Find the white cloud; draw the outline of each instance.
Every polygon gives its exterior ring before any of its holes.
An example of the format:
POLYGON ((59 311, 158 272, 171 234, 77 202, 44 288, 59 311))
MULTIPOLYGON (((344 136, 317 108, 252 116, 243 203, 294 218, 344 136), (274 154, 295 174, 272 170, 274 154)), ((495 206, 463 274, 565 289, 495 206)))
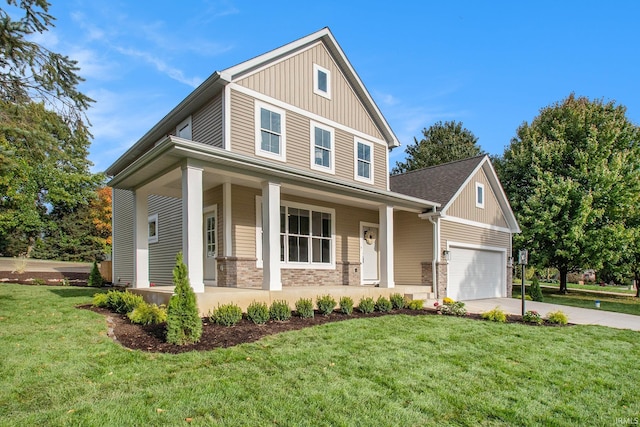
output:
POLYGON ((141 51, 136 49, 128 48, 116 47, 117 51, 122 54, 132 57, 141 59, 148 63, 154 65, 157 70, 165 74, 171 78, 181 83, 185 84, 194 88, 198 86, 203 80, 199 77, 186 77, 182 70, 170 66, 160 59, 147 52, 141 51))

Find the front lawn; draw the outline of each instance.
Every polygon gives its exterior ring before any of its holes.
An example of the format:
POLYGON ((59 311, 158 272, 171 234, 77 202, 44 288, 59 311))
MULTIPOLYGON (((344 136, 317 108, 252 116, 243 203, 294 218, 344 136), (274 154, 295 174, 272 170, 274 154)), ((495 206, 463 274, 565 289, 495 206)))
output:
POLYGON ((94 289, 25 286, 1 284, 0 289, 0 425, 390 425, 613 425, 621 418, 634 419, 640 412, 640 371, 635 366, 640 354, 639 333, 594 326, 547 327, 495 323, 441 316, 392 316, 339 322, 268 337, 257 342, 226 349, 170 355, 128 351, 106 337, 107 324, 103 316, 73 306, 89 302, 94 289))

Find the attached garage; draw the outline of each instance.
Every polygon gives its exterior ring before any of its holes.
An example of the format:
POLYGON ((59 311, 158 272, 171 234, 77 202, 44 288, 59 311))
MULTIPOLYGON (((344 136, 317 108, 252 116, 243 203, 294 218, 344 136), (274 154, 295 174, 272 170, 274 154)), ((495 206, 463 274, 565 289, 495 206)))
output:
POLYGON ((504 250, 496 249, 497 250, 450 246, 450 258, 448 266, 448 283, 447 296, 455 300, 470 300, 487 298, 506 297, 506 267, 504 261, 506 257, 504 250))

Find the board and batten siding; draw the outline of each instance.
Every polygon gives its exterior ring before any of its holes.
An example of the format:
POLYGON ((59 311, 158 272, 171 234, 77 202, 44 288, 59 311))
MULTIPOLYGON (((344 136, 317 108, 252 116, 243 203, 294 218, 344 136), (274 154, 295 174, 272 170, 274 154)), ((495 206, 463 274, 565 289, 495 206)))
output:
POLYGON ((231 190, 232 208, 232 237, 233 255, 239 258, 256 258, 256 196, 261 194, 261 190, 242 186, 233 185, 231 190))
POLYGON ((447 246, 447 241, 451 242, 462 243, 472 245, 492 247, 503 248, 507 248, 507 254, 511 255, 511 242, 510 233, 453 222, 442 219, 440 220, 441 250, 445 250, 447 246))
POLYGON ((395 281, 397 285, 420 285, 422 282, 422 263, 433 261, 433 225, 428 220, 420 219, 416 213, 397 211, 394 214, 394 263, 395 281))
POLYGON ((171 285, 173 280, 173 269, 175 266, 177 253, 182 250, 182 208, 181 199, 155 195, 150 195, 148 199, 148 209, 149 215, 158 214, 158 241, 154 243, 149 243, 149 278, 150 282, 159 285, 171 285))
POLYGON ((482 223, 507 228, 509 227, 504 215, 490 184, 483 170, 481 168, 468 183, 458 196, 447 211, 447 215, 482 223), (484 208, 478 208, 476 205, 476 183, 480 183, 484 185, 484 208))
POLYGON ((320 42, 314 46, 257 72, 238 81, 238 84, 271 97, 342 124, 379 139, 384 138, 337 65, 323 44, 320 42), (331 100, 314 93, 313 67, 314 63, 330 71, 331 84, 331 100))
POLYGON ((222 96, 221 94, 215 97, 198 111, 192 115, 192 140, 198 142, 218 147, 223 149, 223 135, 222 96))
POLYGON ((134 247, 134 196, 132 191, 114 188, 113 191, 112 211, 113 259, 114 271, 113 280, 114 284, 123 285, 133 283, 134 269, 133 263, 134 259, 133 255, 134 247))

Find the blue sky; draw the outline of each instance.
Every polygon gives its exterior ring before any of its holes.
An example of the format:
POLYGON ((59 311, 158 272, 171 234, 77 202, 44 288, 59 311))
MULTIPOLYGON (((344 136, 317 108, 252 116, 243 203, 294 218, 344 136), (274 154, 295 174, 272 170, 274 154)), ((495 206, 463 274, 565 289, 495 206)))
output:
POLYGON ((419 1, 326 1, 318 2, 284 1, 261 2, 224 0, 150 1, 52 0, 50 13, 57 18, 55 29, 35 39, 46 46, 79 61, 84 82, 80 89, 97 101, 89 112, 94 138, 90 156, 96 172, 106 168, 209 75, 328 26, 404 146, 391 153, 391 166, 404 157, 404 149, 423 129, 442 119, 460 121, 479 138, 479 143, 488 153, 501 154, 522 122, 532 120, 541 109, 573 93, 625 105, 631 121, 640 125, 640 24, 640 2, 632 1, 419 1))

